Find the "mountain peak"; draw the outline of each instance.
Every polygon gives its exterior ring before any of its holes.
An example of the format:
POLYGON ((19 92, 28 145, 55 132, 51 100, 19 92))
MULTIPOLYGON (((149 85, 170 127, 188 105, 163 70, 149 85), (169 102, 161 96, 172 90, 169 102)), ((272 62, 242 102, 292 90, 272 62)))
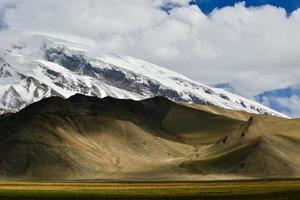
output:
MULTIPOLYGON (((32 36, 22 48, 16 48, 11 52, 7 52, 8 62, 9 65, 21 71, 26 76, 31 77, 44 86, 44 89, 52 92, 35 92, 35 100, 30 100, 28 104, 53 94, 67 98, 78 93, 90 96, 96 96, 102 98, 108 96, 116 98, 139 100, 159 96, 164 97, 174 102, 183 103, 210 104, 229 109, 240 110, 253 113, 288 117, 284 115, 255 102, 221 89, 210 87, 192 80, 180 74, 142 60, 123 55, 109 54, 105 54, 97 48, 82 43, 72 42, 62 39, 56 39, 52 37, 39 36, 37 37, 32 36)), ((24 105, 13 108, 18 111, 24 105)), ((0 91, 8 89, 0 87, 0 91)), ((25 99, 23 93, 19 95, 25 99)))

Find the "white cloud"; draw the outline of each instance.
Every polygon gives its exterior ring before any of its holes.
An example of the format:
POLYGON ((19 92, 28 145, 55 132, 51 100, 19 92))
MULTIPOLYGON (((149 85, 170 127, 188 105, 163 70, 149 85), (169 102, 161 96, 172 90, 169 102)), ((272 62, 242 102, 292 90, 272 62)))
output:
POLYGON ((278 104, 286 108, 287 108, 293 112, 291 113, 285 113, 291 115, 293 116, 291 117, 299 117, 300 115, 300 97, 295 95, 294 95, 289 98, 280 98, 277 100, 278 104))
POLYGON ((6 3, 15 4, 17 8, 5 10, 4 21, 9 25, 10 29, 1 35, 0 41, 13 32, 45 32, 53 34, 65 34, 88 38, 92 40, 105 51, 118 52, 147 60, 179 72, 201 82, 207 83, 230 82, 243 94, 247 96, 252 96, 262 91, 285 87, 299 82, 300 72, 300 9, 296 10, 288 17, 283 9, 270 6, 266 6, 255 8, 246 8, 242 2, 232 7, 226 7, 215 11, 208 16, 204 15, 197 6, 188 4, 188 0, 88 0, 66 0, 62 1, 56 0, 3 0, 0 4, 2 8, 6 3), (169 2, 179 5, 174 7, 168 14, 158 8, 169 2))

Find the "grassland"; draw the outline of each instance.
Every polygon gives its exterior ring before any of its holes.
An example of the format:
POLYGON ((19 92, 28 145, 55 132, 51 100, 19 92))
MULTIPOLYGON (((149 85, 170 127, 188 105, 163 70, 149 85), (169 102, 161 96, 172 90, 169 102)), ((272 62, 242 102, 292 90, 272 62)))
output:
POLYGON ((270 180, 268 181, 229 181, 215 182, 211 181, 207 182, 174 182, 158 183, 154 182, 150 183, 108 183, 72 182, 62 182, 58 183, 52 182, 0 182, 0 199, 21 199, 94 199, 206 199, 230 199, 234 200, 251 199, 255 200, 262 199, 283 200, 300 199, 300 180, 270 180))

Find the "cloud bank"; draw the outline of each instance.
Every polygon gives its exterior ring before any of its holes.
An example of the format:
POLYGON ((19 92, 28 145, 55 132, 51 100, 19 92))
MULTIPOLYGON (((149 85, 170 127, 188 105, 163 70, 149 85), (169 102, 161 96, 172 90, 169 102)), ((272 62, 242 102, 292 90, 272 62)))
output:
POLYGON ((0 22, 8 27, 0 32, 0 41, 4 42, 10 37, 27 33, 67 34, 78 37, 88 38, 104 51, 122 53, 147 60, 186 75, 202 83, 210 84, 228 82, 235 87, 240 94, 250 97, 263 91, 286 87, 299 83, 300 71, 300 8, 288 15, 284 9, 271 6, 254 7, 246 8, 244 3, 239 3, 234 6, 215 10, 207 16, 195 5, 190 5, 188 0, 100 0, 69 0, 45 0, 41 1, 31 0, 2 0, 0 4, 0 22))
POLYGON ((278 104, 284 107, 289 109, 292 112, 287 112, 284 114, 288 114, 292 117, 299 117, 300 115, 300 98, 299 96, 293 95, 292 97, 288 98, 281 98, 277 99, 278 104))

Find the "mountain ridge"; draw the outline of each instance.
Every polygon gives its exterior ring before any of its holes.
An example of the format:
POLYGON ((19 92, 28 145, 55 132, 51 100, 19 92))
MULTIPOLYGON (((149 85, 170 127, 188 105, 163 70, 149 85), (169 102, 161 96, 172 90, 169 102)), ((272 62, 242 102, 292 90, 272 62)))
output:
POLYGON ((42 92, 40 87, 34 84, 26 86, 23 79, 13 76, 9 82, 7 77, 2 77, 3 86, 0 86, 0 108, 9 112, 15 112, 35 101, 54 95, 59 95, 67 98, 77 93, 99 97, 110 96, 118 98, 132 99, 139 100, 156 96, 164 96, 175 102, 180 103, 212 104, 226 108, 237 110, 243 110, 248 112, 288 117, 284 115, 259 104, 255 102, 244 98, 221 89, 214 88, 195 82, 184 76, 150 63, 137 59, 128 56, 105 54, 93 47, 82 44, 69 42, 66 40, 43 36, 32 36, 20 44, 14 45, 9 49, 2 50, 2 65, 8 65, 19 73, 33 78, 46 87, 42 92), (22 100, 22 102, 11 107, 6 106, 10 100, 4 96, 8 89, 11 84, 25 85, 15 94, 17 99, 22 100), (31 88, 31 98, 26 97, 22 91, 29 93, 31 88))
POLYGON ((180 181, 223 179, 291 178, 300 177, 300 161, 297 156, 300 151, 297 147, 300 140, 297 131, 300 127, 299 119, 290 119, 261 115, 253 115, 248 118, 249 113, 243 113, 234 114, 231 109, 226 113, 226 109, 208 105, 194 108, 189 105, 183 105, 175 103, 163 97, 158 97, 142 100, 118 99, 110 97, 98 98, 78 94, 66 99, 59 97, 49 97, 30 105, 16 113, 0 115, 0 161, 1 165, 0 176, 5 180, 104 180, 167 181, 182 180, 180 181), (220 114, 222 109, 226 115, 220 114))

